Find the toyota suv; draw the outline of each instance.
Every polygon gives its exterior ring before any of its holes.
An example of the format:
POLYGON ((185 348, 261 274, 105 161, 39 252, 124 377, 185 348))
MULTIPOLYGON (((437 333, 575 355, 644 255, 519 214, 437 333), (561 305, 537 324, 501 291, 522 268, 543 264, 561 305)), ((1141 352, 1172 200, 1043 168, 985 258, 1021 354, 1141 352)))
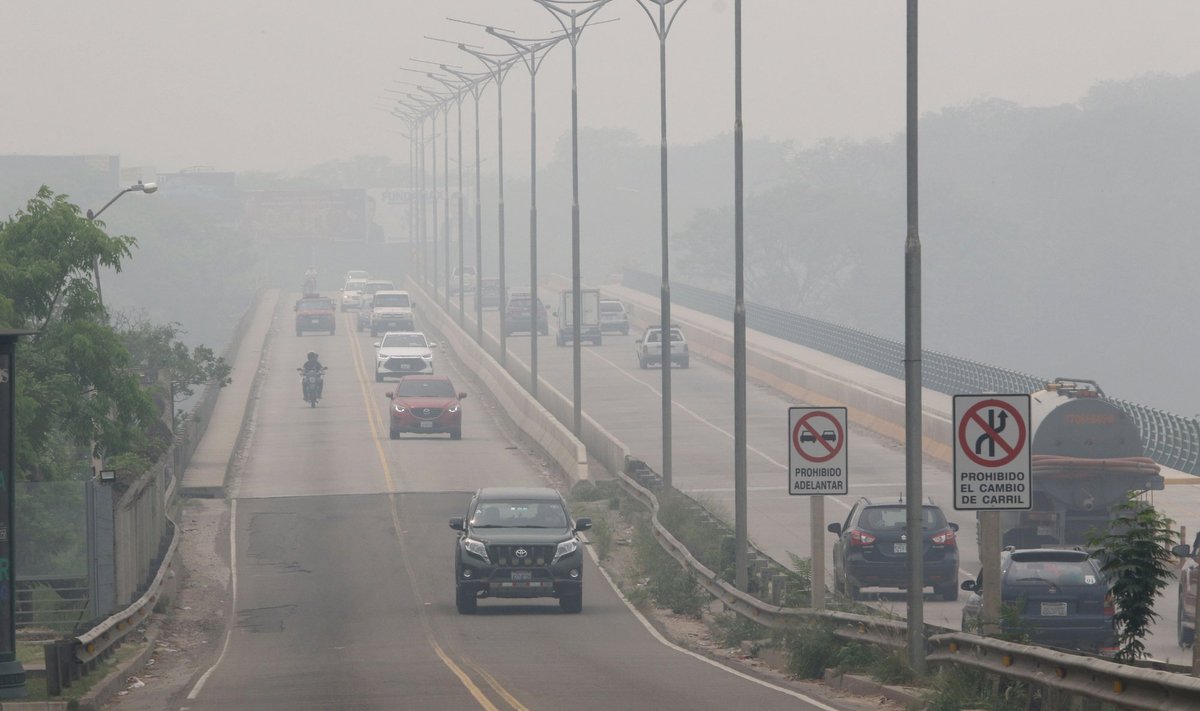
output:
POLYGON ((410 299, 409 292, 402 290, 381 290, 374 293, 371 300, 371 307, 368 325, 372 336, 376 336, 383 332, 390 331, 414 331, 414 322, 413 309, 415 305, 410 299))
POLYGON ((423 332, 386 332, 381 341, 375 343, 376 355, 375 378, 376 382, 383 382, 387 377, 421 373, 433 374, 434 370, 433 355, 432 349, 436 348, 438 344, 428 341, 423 332))
MULTIPOLYGON (((853 599, 861 599, 861 589, 865 587, 906 588, 909 580, 907 553, 907 504, 900 498, 872 498, 862 497, 854 504, 844 523, 830 523, 826 529, 837 536, 832 553, 835 589, 853 599)), ((929 499, 922 507, 923 582, 946 601, 958 599, 959 585, 959 556, 956 538, 958 524, 949 522, 940 508, 929 499)))
POLYGON ((557 491, 547 488, 482 488, 472 497, 465 516, 451 518, 448 525, 458 533, 455 560, 456 607, 460 614, 474 614, 479 598, 557 598, 564 613, 580 613, 582 608, 583 543, 577 534, 590 528, 591 520, 583 517, 572 522, 566 502, 557 491))

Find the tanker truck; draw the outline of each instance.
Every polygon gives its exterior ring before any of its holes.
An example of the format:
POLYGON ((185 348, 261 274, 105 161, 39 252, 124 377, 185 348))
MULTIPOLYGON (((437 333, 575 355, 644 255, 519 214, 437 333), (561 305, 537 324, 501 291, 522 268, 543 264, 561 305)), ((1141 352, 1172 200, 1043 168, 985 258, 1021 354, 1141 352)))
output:
POLYGON ((1146 456, 1140 433, 1134 421, 1114 402, 1106 398, 1098 383, 1089 380, 1057 379, 1031 395, 1032 509, 1001 512, 1002 545, 1025 548, 1053 545, 1087 545, 1092 533, 1105 531, 1113 517, 1112 508, 1126 499, 1130 493, 1164 489, 1164 481, 1158 464, 1146 456))

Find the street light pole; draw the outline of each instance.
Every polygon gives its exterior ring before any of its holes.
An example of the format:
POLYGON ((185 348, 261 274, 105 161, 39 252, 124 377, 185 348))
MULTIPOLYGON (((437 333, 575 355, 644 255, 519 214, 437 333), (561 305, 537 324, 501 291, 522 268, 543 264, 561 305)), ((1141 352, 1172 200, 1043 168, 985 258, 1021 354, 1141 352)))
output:
POLYGON ((538 224, 537 211, 537 150, 536 74, 548 52, 566 36, 533 40, 518 38, 489 27, 487 31, 509 43, 517 52, 530 74, 530 136, 530 193, 531 199, 530 218, 530 393, 536 401, 538 394, 538 302, 537 233, 538 224))
MULTIPOLYGON (((89 222, 93 222, 110 206, 126 193, 133 192, 142 192, 146 194, 156 193, 158 187, 155 182, 143 183, 140 179, 136 184, 124 189, 119 192, 97 211, 87 210, 86 215, 89 222)), ((93 260, 93 274, 99 305, 104 308, 99 271, 99 255, 94 255, 93 260)))
MULTIPOLYGON (((735 585, 739 590, 748 591, 747 551, 748 545, 747 467, 746 356, 746 316, 744 298, 744 201, 742 95, 742 57, 741 0, 734 0, 735 60, 734 178, 735 272, 735 302, 733 319, 734 331, 734 394, 735 436, 734 453, 735 505, 735 585)), ((812 583, 815 598, 818 583, 814 579, 812 583)))
POLYGON ((577 79, 577 45, 582 32, 601 8, 612 0, 532 0, 548 10, 559 23, 571 47, 571 134, 572 156, 572 303, 573 343, 573 432, 578 438, 582 433, 581 318, 580 229, 579 180, 578 169, 578 102, 577 79))
MULTIPOLYGON (((922 437, 921 250, 918 225, 919 208, 918 195, 918 0, 907 0, 906 122, 907 164, 907 231, 905 249, 905 394, 906 426, 905 430, 907 535, 911 541, 922 540, 922 437)), ((909 582, 907 599, 908 651, 910 667, 918 674, 924 673, 926 667, 923 598, 923 553, 921 545, 910 545, 908 549, 909 582)))
POLYGON ((688 0, 638 0, 638 4, 646 13, 656 33, 659 43, 660 87, 660 175, 661 203, 661 271, 660 298, 661 353, 662 461, 662 480, 664 490, 669 491, 673 488, 672 465, 672 443, 671 340, 670 295, 669 280, 668 175, 666 42, 668 34, 679 12, 688 0), (677 3, 668 17, 667 6, 673 2, 677 3), (657 16, 650 10, 650 5, 657 5, 657 16))
POLYGON ((483 52, 464 44, 458 44, 459 49, 468 53, 480 60, 487 67, 497 88, 498 151, 498 232, 499 326, 499 342, 500 346, 499 361, 502 368, 506 366, 507 345, 506 308, 506 269, 504 175, 503 122, 503 81, 509 69, 515 64, 517 58, 514 54, 500 55, 483 52))

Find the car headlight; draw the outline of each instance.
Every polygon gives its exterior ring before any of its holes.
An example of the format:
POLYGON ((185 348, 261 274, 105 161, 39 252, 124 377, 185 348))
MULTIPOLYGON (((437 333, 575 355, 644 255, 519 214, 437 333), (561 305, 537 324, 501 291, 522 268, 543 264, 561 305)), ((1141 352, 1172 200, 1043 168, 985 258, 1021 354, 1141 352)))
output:
POLYGON ((485 543, 468 537, 463 539, 462 543, 465 550, 469 553, 476 556, 486 562, 490 563, 487 553, 485 543))
POLYGON ((433 359, 433 355, 430 351, 430 353, 422 354, 422 359, 427 360, 431 360, 433 359))
POLYGON ((452 414, 458 412, 460 408, 460 404, 456 402, 456 403, 452 405, 447 408, 447 412, 452 414))
POLYGON ((390 357, 387 355, 382 353, 378 353, 377 355, 377 359, 381 361, 387 360, 390 357))
POLYGON ((562 558, 571 554, 577 551, 579 547, 578 539, 574 538, 574 537, 558 544, 553 561, 555 563, 562 558))
POLYGON ((394 404, 393 409, 396 413, 403 413, 407 410, 404 406, 400 405, 395 405, 394 404))

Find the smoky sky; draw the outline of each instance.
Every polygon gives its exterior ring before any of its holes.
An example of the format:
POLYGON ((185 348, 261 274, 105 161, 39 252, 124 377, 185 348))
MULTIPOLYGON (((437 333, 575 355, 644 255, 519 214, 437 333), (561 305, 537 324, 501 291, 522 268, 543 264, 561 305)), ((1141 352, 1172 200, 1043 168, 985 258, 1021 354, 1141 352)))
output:
MULTIPOLYGON (((432 36, 503 52, 506 47, 477 27, 450 22, 448 16, 493 25, 533 38, 559 29, 549 13, 531 0, 213 0, 197 3, 128 0, 82 3, 60 0, 6 0, 0 8, 0 57, 5 89, 0 115, 0 153, 119 153, 124 165, 144 165, 167 171, 206 166, 222 170, 290 170, 361 154, 407 155, 400 122, 384 109, 409 87, 396 81, 430 82, 401 67, 424 68, 416 59, 450 63, 474 70, 482 66, 452 45, 425 38, 432 36)), ((1095 84, 1153 73, 1183 74, 1200 70, 1200 4, 1193 0, 1117 1, 1112 0, 1000 1, 924 0, 921 7, 921 106, 923 113, 990 97, 1033 106, 1074 102, 1095 84)), ((746 135, 791 140, 807 146, 826 138, 865 139, 889 137, 904 128, 905 3, 901 0, 746 0, 743 7, 746 135)), ((634 0, 613 0, 597 15, 601 23, 586 30, 578 46, 580 124, 586 128, 626 129, 648 142, 658 142, 658 42, 647 17, 634 0)), ((670 142, 690 145, 733 130, 733 0, 691 0, 683 6, 667 40, 670 142)), ((547 59, 538 77, 539 149, 548 150, 569 127, 569 52, 564 43, 547 59)), ((505 152, 517 157, 528 150, 529 75, 518 67, 504 81, 505 152)), ((481 103, 485 150, 495 142, 496 95, 490 88, 481 103)), ((514 158, 512 171, 528 170, 514 158)))

